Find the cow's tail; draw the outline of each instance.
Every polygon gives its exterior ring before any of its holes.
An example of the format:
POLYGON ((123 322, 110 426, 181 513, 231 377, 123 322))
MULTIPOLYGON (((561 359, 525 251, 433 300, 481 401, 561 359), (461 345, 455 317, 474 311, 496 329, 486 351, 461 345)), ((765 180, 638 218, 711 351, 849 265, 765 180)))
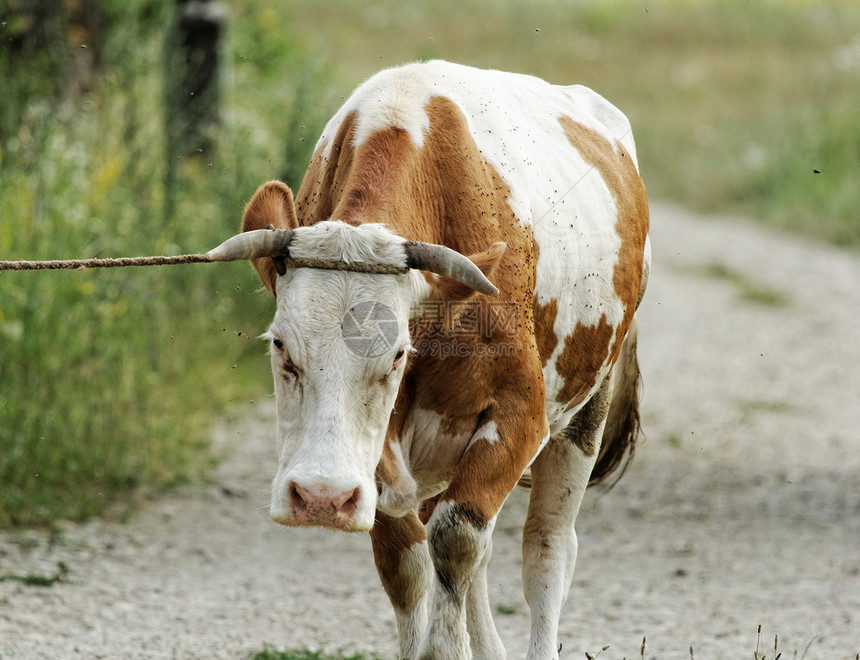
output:
POLYGON ((599 454, 591 475, 589 486, 601 483, 620 468, 612 486, 623 476, 634 454, 637 441, 640 434, 639 400, 640 382, 640 374, 636 351, 637 339, 637 322, 634 316, 617 361, 610 376, 610 405, 599 454))

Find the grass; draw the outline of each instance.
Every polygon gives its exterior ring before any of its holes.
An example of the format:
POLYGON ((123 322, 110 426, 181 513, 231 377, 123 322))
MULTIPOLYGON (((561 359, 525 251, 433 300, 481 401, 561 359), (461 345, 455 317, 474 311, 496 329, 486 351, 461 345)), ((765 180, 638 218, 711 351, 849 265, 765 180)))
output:
MULTIPOLYGON (((0 274, 0 527, 47 524, 56 519, 80 520, 112 510, 124 515, 142 490, 171 488, 203 479, 213 460, 206 450, 213 413, 266 392, 271 384, 261 345, 253 339, 264 326, 271 304, 266 296, 253 296, 259 285, 247 264, 100 271, 0 274)), ((276 87, 273 78, 302 80, 313 63, 291 37, 286 25, 261 39, 262 26, 271 27, 264 3, 246 2, 224 51, 234 76, 213 152, 180 159, 174 170, 174 191, 166 189, 165 134, 162 126, 164 14, 174 4, 160 0, 146 5, 157 12, 148 20, 141 19, 142 2, 115 8, 103 53, 108 65, 89 94, 71 105, 37 93, 17 102, 23 112, 0 145, 0 252, 6 260, 203 252, 235 233, 244 201, 261 181, 297 170, 296 161, 307 161, 312 142, 287 134, 293 124, 274 120, 321 112, 298 105, 326 95, 306 80, 304 102, 290 88, 265 95, 263 102, 238 104, 256 89, 276 87), (278 65, 257 59, 260 41, 266 42, 264 55, 278 65), (124 46, 134 33, 134 53, 124 46)), ((1 63, 19 78, 44 74, 34 62, 6 59, 1 63)))
POLYGON ((787 296, 767 285, 757 281, 747 275, 736 270, 722 263, 714 263, 707 264, 702 271, 710 277, 722 280, 734 286, 739 297, 746 302, 769 307, 783 307, 789 304, 787 296))
MULTIPOLYGON (((768 648, 762 639, 762 627, 760 624, 757 631, 756 645, 753 655, 753 660, 779 660, 783 657, 783 653, 779 648, 779 637, 775 634, 772 649, 768 648)), ((805 660, 807 653, 812 645, 816 640, 818 636, 816 634, 807 644, 798 659, 797 648, 793 654, 794 660, 805 660)), ((604 652, 611 648, 609 646, 604 646, 595 654, 586 651, 585 656, 587 660, 595 660, 604 652)), ((643 637, 639 652, 638 657, 642 658, 646 658, 646 637, 643 637)), ((695 660, 695 653, 693 645, 689 646, 689 654, 690 660, 695 660)), ((742 652, 738 657, 748 657, 748 654, 742 652)))
POLYGON ((346 656, 339 653, 336 655, 323 654, 322 652, 305 650, 294 650, 278 651, 269 647, 267 647, 262 651, 250 656, 250 660, 379 660, 376 656, 372 657, 359 654, 346 656))
MULTIPOLYGON (((331 655, 317 651, 303 650, 289 650, 279 651, 267 645, 263 651, 249 656, 249 660, 380 660, 377 656, 368 656, 360 654, 346 656, 341 654, 331 655)), ((779 647, 779 635, 774 635, 772 648, 762 639, 762 626, 758 625, 756 643, 753 653, 754 660, 779 660, 784 657, 788 657, 779 647)), ((794 650, 792 657, 796 660, 805 660, 807 653, 818 637, 814 635, 808 642, 798 657, 798 649, 794 650)), ((587 660, 596 660, 604 653, 611 649, 610 645, 604 645, 594 653, 586 651, 584 655, 587 660)), ((647 638, 643 636, 637 657, 646 658, 647 638)), ((694 645, 689 645, 689 660, 695 660, 695 654, 694 645)), ((741 652, 738 657, 748 657, 748 652, 741 652)), ((648 657, 658 657, 649 652, 648 657)), ((560 655, 564 647, 559 647, 560 655)))
POLYGON ((60 583, 68 582, 69 567, 63 562, 59 562, 57 566, 57 571, 52 575, 26 574, 22 575, 16 574, 4 574, 0 575, 0 582, 15 581, 27 586, 50 587, 60 583))

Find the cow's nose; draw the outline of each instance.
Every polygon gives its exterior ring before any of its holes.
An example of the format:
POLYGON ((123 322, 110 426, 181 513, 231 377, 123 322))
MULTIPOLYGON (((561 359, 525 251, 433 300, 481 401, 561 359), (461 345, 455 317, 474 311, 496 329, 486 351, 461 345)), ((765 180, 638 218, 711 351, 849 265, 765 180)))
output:
POLYGON ((340 529, 347 527, 354 516, 360 496, 360 487, 345 491, 322 487, 305 487, 294 482, 290 482, 288 489, 289 500, 295 522, 300 525, 311 525, 329 527, 340 529))

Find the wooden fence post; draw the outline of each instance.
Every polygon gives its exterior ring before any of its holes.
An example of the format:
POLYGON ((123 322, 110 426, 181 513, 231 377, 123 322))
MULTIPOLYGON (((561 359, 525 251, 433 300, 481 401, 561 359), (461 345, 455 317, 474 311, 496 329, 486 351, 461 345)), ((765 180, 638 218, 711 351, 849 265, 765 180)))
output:
POLYGON ((165 71, 166 97, 166 146, 167 156, 165 206, 165 220, 169 221, 174 214, 177 159, 182 157, 208 153, 215 147, 212 129, 218 124, 221 89, 219 66, 221 57, 220 48, 226 23, 226 7, 215 0, 177 0, 177 13, 166 42, 165 71))

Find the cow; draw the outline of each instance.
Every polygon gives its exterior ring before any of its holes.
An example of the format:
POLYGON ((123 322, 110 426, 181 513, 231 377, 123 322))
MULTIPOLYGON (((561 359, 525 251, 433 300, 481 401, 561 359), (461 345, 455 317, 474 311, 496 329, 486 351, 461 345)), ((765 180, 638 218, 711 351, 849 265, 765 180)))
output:
POLYGON ((531 488, 523 534, 522 586, 531 612, 529 659, 558 658, 558 619, 569 590, 578 549, 574 524, 586 488, 628 464, 640 429, 636 315, 650 270, 649 213, 629 122, 619 110, 586 86, 555 86, 535 77, 433 61, 384 70, 360 85, 325 127, 295 199, 287 186, 275 180, 260 186, 245 209, 240 233, 208 254, 212 260, 249 259, 266 289, 275 296, 276 312, 268 332, 277 411, 278 465, 271 492, 271 516, 278 524, 370 532, 376 568, 396 615, 401 659, 505 658, 488 601, 486 568, 492 552, 492 532, 503 503, 518 483, 531 488))

